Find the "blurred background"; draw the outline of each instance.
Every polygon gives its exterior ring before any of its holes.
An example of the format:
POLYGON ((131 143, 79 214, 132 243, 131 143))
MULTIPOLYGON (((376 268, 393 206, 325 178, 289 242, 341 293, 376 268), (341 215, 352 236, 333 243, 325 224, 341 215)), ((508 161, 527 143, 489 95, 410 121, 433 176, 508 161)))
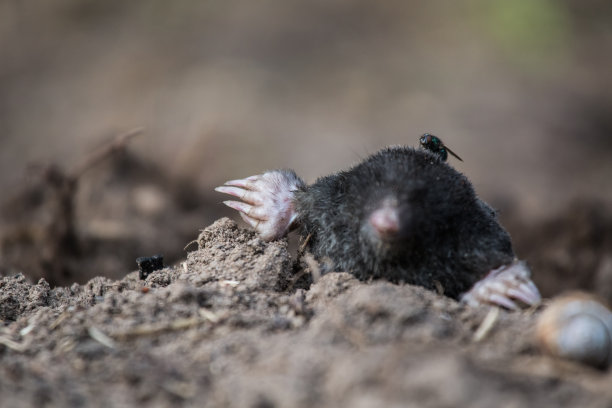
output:
POLYGON ((465 162, 450 162, 472 180, 479 195, 500 210, 500 217, 513 236, 518 256, 527 259, 545 296, 573 287, 584 287, 612 300, 612 10, 612 3, 602 0, 470 0, 457 2, 288 0, 238 1, 0 0, 0 271, 5 274, 22 271, 34 279, 43 276, 53 284, 81 282, 100 274, 117 278, 135 268, 134 258, 164 252, 168 264, 184 258, 186 245, 217 217, 229 214, 212 188, 228 179, 281 167, 291 167, 308 181, 346 167, 387 144, 415 145, 424 131, 439 135, 465 162), (145 131, 131 139, 113 146, 115 138, 141 126, 145 131))

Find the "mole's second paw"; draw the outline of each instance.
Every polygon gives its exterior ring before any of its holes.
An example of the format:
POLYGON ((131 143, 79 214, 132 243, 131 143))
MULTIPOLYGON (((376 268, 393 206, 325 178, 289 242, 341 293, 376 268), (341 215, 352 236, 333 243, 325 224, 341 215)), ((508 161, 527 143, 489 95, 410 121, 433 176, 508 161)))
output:
POLYGON ((304 187, 304 182, 291 170, 275 170, 243 179, 227 181, 224 186, 216 187, 216 191, 237 197, 243 201, 225 201, 224 204, 238 211, 241 217, 259 233, 264 240, 274 240, 285 236, 297 216, 293 203, 293 192, 304 187))
POLYGON ((490 304, 504 307, 508 309, 515 310, 519 309, 518 301, 523 304, 530 306, 537 304, 541 301, 541 296, 537 288, 530 278, 530 272, 524 262, 515 261, 511 264, 492 270, 488 275, 474 285, 471 290, 461 296, 461 301, 471 306, 477 306, 485 304, 490 304))

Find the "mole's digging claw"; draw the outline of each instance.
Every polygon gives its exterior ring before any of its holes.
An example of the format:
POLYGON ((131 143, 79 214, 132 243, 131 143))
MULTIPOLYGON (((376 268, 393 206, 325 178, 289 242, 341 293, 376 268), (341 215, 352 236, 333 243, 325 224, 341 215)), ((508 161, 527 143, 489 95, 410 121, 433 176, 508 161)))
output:
POLYGON ((284 237, 297 217, 293 203, 293 192, 305 187, 304 183, 292 170, 274 170, 263 174, 226 182, 224 186, 216 187, 216 191, 237 197, 243 201, 225 201, 224 204, 238 211, 240 216, 260 234, 263 239, 272 240, 284 237))
POLYGON ((259 205, 254 206, 238 201, 228 201, 230 200, 222 202, 227 206, 234 209, 247 216, 256 220, 266 221, 269 214, 266 211, 266 207, 259 205))
POLYGON ((501 306, 508 309, 515 310, 519 309, 517 302, 530 306, 538 304, 542 299, 535 285, 530 278, 530 271, 523 262, 516 261, 509 265, 505 265, 492 271, 484 278, 476 283, 471 290, 461 296, 461 301, 471 306, 478 306, 484 304, 491 304, 501 306))
POLYGON ((239 198, 247 203, 252 204, 261 204, 259 201, 258 203, 259 197, 258 193, 248 190, 242 188, 234 187, 226 185, 227 186, 222 186, 215 188, 216 191, 227 194, 232 195, 239 198))

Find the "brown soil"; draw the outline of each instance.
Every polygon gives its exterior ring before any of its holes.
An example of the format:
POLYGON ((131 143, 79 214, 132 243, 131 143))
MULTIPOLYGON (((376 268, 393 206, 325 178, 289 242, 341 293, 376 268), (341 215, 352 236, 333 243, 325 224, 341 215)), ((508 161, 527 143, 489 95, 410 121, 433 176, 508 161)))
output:
POLYGON ((516 252, 523 258, 527 259, 535 273, 534 280, 544 296, 551 297, 565 291, 579 289, 594 293, 612 305, 612 207, 601 202, 583 200, 575 202, 559 213, 546 219, 535 222, 515 221, 508 224, 514 231, 513 235, 516 252))
POLYGON ((85 284, 51 288, 44 279, 33 285, 22 274, 0 278, 0 316, 4 322, 0 335, 0 394, 3 406, 183 406, 286 407, 334 406, 370 407, 411 406, 451 407, 528 406, 547 407, 570 406, 609 407, 611 373, 554 360, 542 354, 533 341, 533 325, 540 311, 502 312, 484 338, 477 339, 475 333, 489 312, 486 308, 474 309, 418 287, 381 282, 359 282, 347 273, 329 273, 311 285, 296 277, 301 268, 291 256, 286 241, 267 243, 224 217, 203 231, 197 239, 197 247, 181 264, 152 273, 145 281, 135 271, 118 280, 96 277, 85 284))

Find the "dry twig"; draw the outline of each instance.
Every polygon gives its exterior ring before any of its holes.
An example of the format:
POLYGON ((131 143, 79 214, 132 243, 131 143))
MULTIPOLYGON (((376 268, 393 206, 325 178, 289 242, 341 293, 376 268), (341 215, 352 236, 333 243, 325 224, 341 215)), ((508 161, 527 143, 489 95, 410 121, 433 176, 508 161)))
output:
POLYGON ((185 330, 198 326, 208 321, 212 322, 211 316, 209 314, 203 318, 192 317, 190 318, 179 319, 169 323, 149 324, 142 324, 130 330, 123 332, 112 334, 112 337, 122 340, 137 337, 161 334, 161 333, 185 330))
POLYGON ((109 143, 104 145, 90 153, 68 173, 70 178, 79 179, 82 174, 114 153, 125 148, 128 142, 134 137, 140 134, 144 131, 144 128, 140 127, 139 128, 135 128, 118 136, 109 143))
POLYGON ((0 337, 0 344, 4 346, 17 352, 23 352, 26 350, 26 346, 20 343, 18 343, 8 338, 4 337, 0 337))
POLYGON ((482 322, 477 330, 474 335, 474 341, 479 342, 483 340, 491 330, 498 318, 500 309, 497 307, 492 307, 485 318, 482 322))

